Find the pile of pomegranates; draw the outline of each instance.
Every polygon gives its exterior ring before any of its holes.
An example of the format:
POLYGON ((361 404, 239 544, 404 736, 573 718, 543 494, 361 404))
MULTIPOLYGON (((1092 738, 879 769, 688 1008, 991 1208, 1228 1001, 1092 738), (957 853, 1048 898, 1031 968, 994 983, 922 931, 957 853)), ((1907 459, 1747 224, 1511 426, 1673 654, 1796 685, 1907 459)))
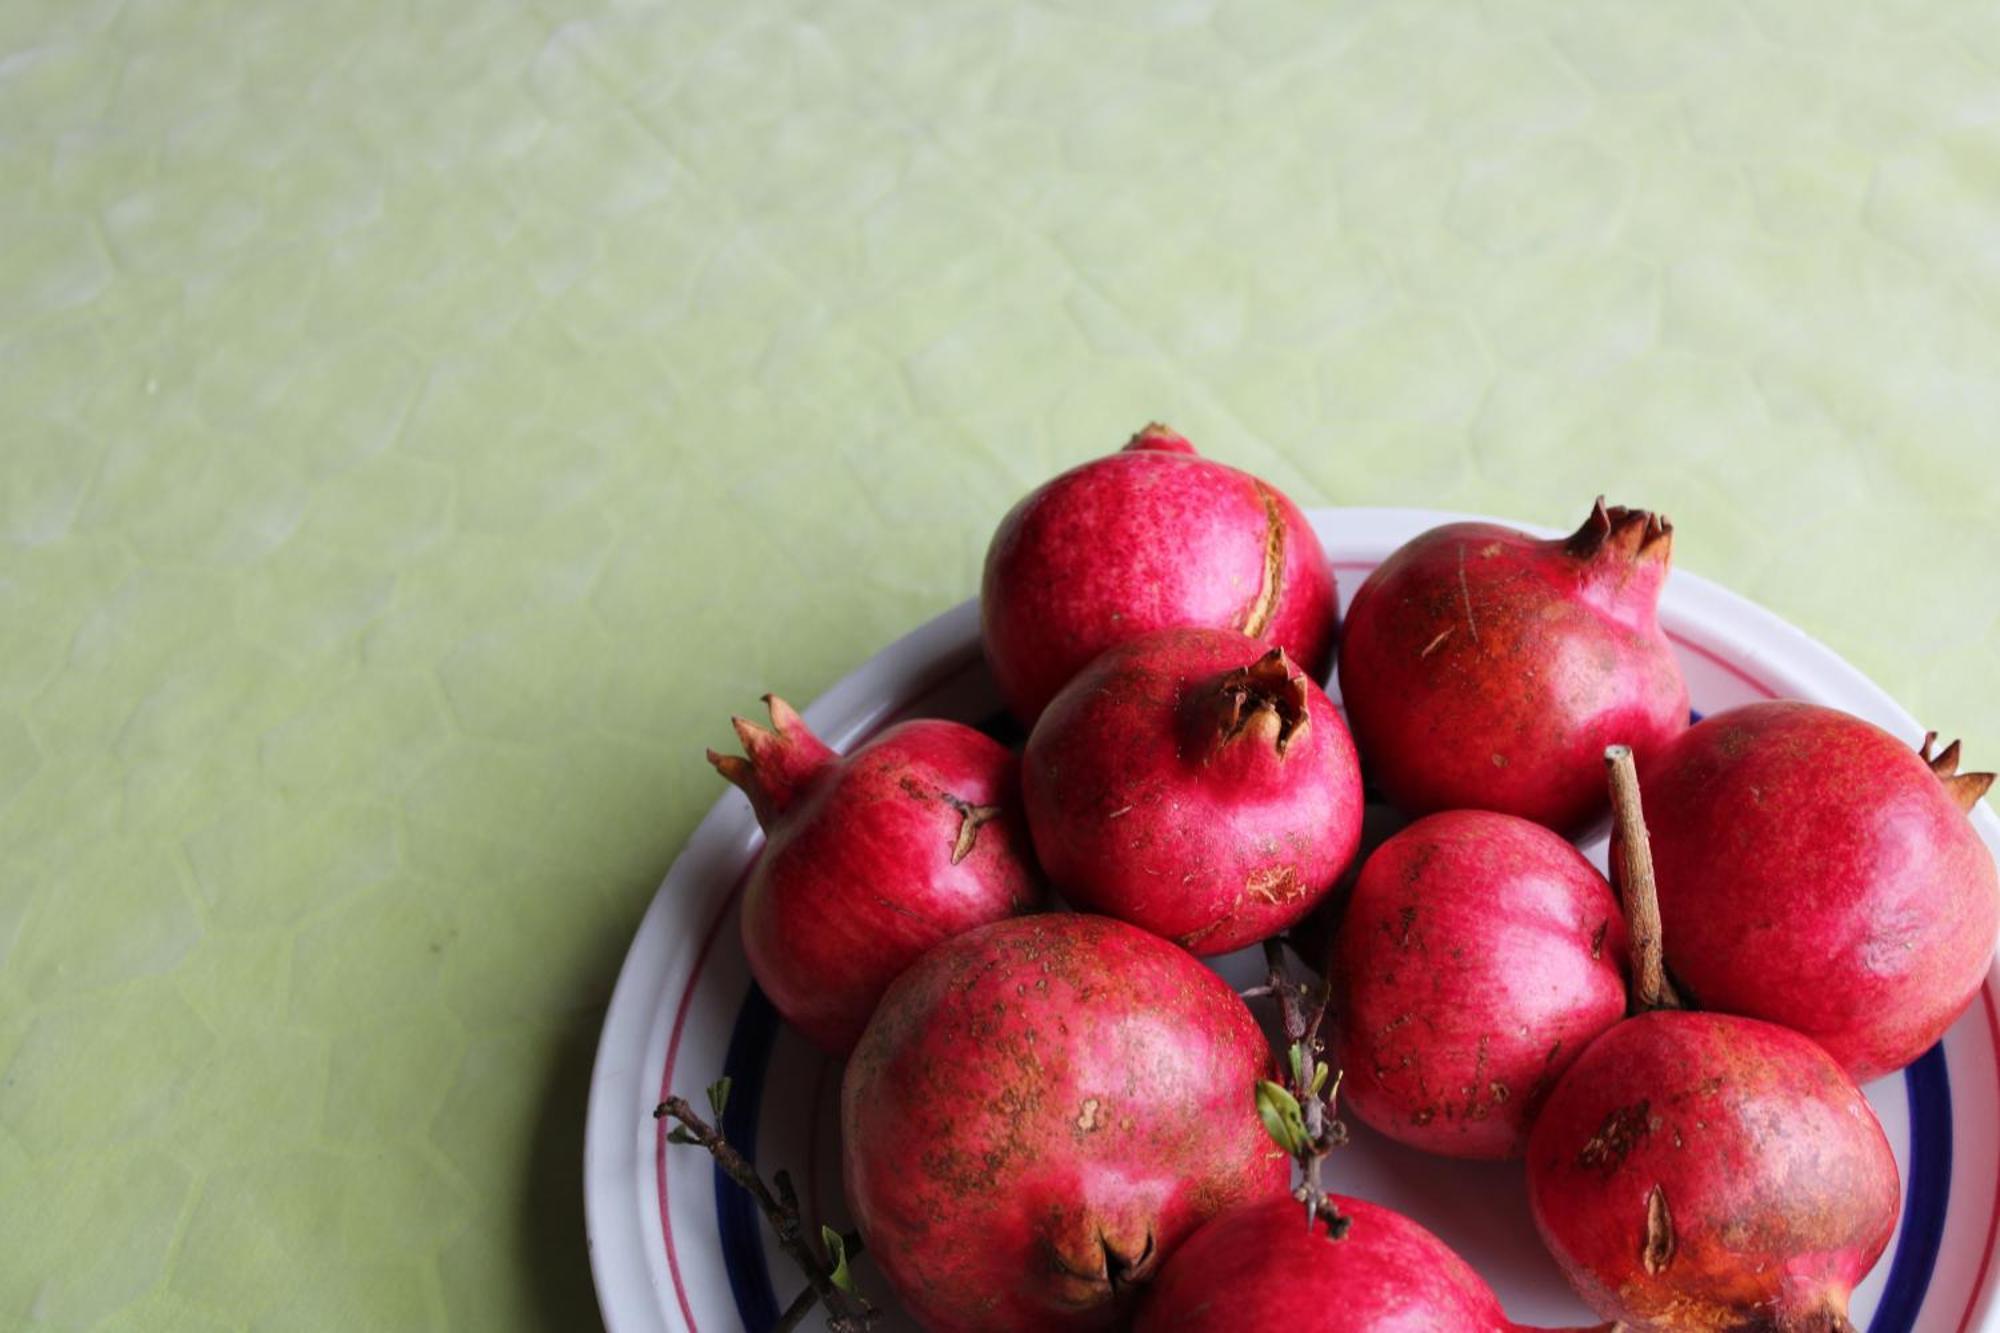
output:
MULTIPOLYGON (((756 980, 788 1023, 846 1065, 841 1105, 844 1186, 859 1235, 813 1242, 790 1190, 743 1176, 838 1329, 866 1328, 876 1308, 854 1291, 848 1253, 862 1245, 905 1310, 929 1330, 1515 1330, 1489 1286, 1428 1229, 1342 1188, 1340 1113, 1424 1153, 1517 1162, 1538 1234, 1581 1300, 1617 1330, 1849 1330, 1848 1297, 1890 1240, 1902 1198, 1896 1160, 1857 1083, 1902 1069, 1937 1041, 1984 983, 2000 926, 2000 875, 1969 817, 1993 778, 1846 714, 1800 700, 1737 707, 1691 724, 1688 689, 1658 617, 1675 531, 1659 514, 1596 503, 1573 535, 1551 541, 1487 523, 1452 523, 1415 536, 1355 588, 1343 624, 1332 567, 1299 508, 1267 482, 1202 457, 1174 431, 1149 425, 1122 450, 1051 479, 1008 512, 987 553, 981 604, 984 647, 999 696, 1028 734, 1018 751, 955 721, 908 719, 838 756, 774 697, 768 727, 737 719, 743 754, 709 757, 750 798, 766 841, 742 896, 742 939, 756 980), (1199 958, 1261 945, 1265 985, 1234 990, 1199 958), (1608 875, 1576 846, 1611 819, 1608 875)), ((673 1141, 732 1152, 685 1101, 673 1141)))

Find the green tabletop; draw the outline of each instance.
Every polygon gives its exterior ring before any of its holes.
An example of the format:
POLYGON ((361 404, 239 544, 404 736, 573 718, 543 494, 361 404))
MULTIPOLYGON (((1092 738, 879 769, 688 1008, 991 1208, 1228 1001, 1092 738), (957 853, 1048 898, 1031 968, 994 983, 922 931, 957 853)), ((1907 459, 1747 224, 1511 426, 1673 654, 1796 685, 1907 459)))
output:
POLYGON ((1730 584, 1824 639, 1987 765, 2000 759, 2000 17, 1956 3, 1382 4, 416 3, 15 0, 0 9, 0 1326, 58 1329, 577 1329, 595 1321, 580 1225, 581 1119, 596 1031, 626 944, 666 865, 721 786, 700 757, 766 689, 805 701, 892 637, 971 593, 989 529, 1018 493, 1157 417, 1311 504, 1425 505, 1574 524, 1597 492, 1674 517, 1679 564, 1730 584))

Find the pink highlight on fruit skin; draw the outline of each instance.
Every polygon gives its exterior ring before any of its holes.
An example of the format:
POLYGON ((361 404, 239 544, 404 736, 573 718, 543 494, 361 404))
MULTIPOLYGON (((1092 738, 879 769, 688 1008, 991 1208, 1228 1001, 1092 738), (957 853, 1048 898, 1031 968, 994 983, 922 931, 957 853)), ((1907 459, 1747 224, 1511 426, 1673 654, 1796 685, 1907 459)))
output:
POLYGON ((1871 1269, 1892 1235, 1900 1207, 1900 1182, 1891 1149, 1861 1091, 1827 1053, 1803 1035, 1761 1021, 1717 1014, 1666 1010, 1642 1014, 1612 1028, 1586 1051, 1554 1090, 1533 1127, 1527 1155, 1529 1198, 1537 1228, 1575 1290, 1598 1314, 1639 1327, 1719 1333, 1753 1327, 1779 1333, 1853 1333, 1846 1315, 1851 1290, 1871 1269))
POLYGON ((1245 1330, 1311 1329, 1313 1333, 1432 1333, 1514 1333, 1522 1327, 1509 1321, 1488 1285, 1436 1236, 1402 1214, 1361 1199, 1331 1195, 1333 1205, 1348 1221, 1344 1236, 1332 1239, 1323 1220, 1308 1229, 1301 1204, 1281 1194, 1233 1209, 1208 1223, 1177 1251, 1144 1296, 1133 1333, 1241 1333, 1245 1330))
POLYGON ((1343 1069, 1342 1100, 1358 1117, 1390 1138, 1425 1151, 1467 1158, 1517 1158, 1543 1099, 1590 1042, 1626 1015, 1626 925, 1608 884, 1571 844, 1537 823, 1481 810, 1430 815, 1389 838, 1366 862, 1352 892, 1329 967, 1338 1027, 1335 1062, 1343 1069))
POLYGON ((1056 885, 1077 905, 1124 919, 1204 955, 1228 952, 1277 933, 1300 920, 1324 897, 1355 856, 1364 797, 1354 748, 1334 704, 1282 651, 1230 630, 1168 629, 1122 644, 1093 661, 1050 704, 1027 741, 1023 772, 1025 805, 1036 854, 1056 885))
POLYGON ((1453 523, 1422 533, 1390 555, 1362 584, 1351 603, 1339 656, 1343 701, 1368 774, 1391 802, 1413 816, 1448 809, 1489 809, 1522 816, 1569 835, 1583 831, 1607 809, 1601 757, 1607 744, 1626 743, 1644 761, 1687 726, 1688 692, 1656 614, 1669 566, 1672 528, 1647 511, 1605 507, 1600 499, 1590 518, 1568 539, 1544 540, 1489 523, 1453 523))
POLYGON ((1645 816, 1650 832, 1669 969, 1699 1007, 1776 1021, 1814 1037, 1861 1082, 1900 1069, 1927 1050, 1972 1003, 1990 968, 2000 916, 2000 876, 1965 812, 1990 778, 1956 772, 1956 746, 1932 763, 1903 741, 1854 716, 1804 702, 1770 702, 1731 709, 1704 720, 1641 767, 1645 816))
POLYGON ((745 889, 741 920, 744 945, 753 974, 782 1016, 818 1047, 838 1056, 853 1047, 884 989, 928 948, 972 927, 1038 908, 1045 895, 1020 814, 1017 759, 991 737, 952 721, 916 720, 891 728, 843 758, 821 743, 784 701, 768 696, 772 728, 734 719, 746 757, 708 754, 716 769, 748 794, 767 838, 745 889))
POLYGON ((848 1065, 842 1096, 845 1193, 869 1250, 907 1309, 932 1333, 1105 1329, 1118 1325, 1136 1290, 1201 1222, 1238 1202, 1285 1190, 1290 1161, 1270 1140, 1253 1106, 1253 1084, 1273 1073, 1269 1046, 1246 1006, 1228 985, 1180 948, 1105 916, 1050 914, 1001 922, 958 936, 930 952, 889 989, 848 1065))
POLYGON ((1157 424, 1144 429, 1119 452, 1072 468, 1030 493, 1003 519, 988 550, 981 590, 982 637, 1000 694, 1017 717, 1030 725, 1058 690, 1100 652, 1153 630, 1187 625, 1236 630, 1283 649, 1311 675, 1322 679, 1331 660, 1339 616, 1333 571, 1307 519, 1289 499, 1260 479, 1198 455, 1188 440, 1157 424))

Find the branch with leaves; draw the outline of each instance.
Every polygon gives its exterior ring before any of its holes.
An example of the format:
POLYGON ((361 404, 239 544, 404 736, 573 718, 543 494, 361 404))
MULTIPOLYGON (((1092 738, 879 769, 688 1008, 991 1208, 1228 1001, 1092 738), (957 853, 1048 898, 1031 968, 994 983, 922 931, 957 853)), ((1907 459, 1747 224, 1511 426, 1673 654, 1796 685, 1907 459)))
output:
MULTIPOLYGON (((721 1169, 757 1203, 781 1246, 806 1276, 808 1284, 773 1326, 773 1333, 789 1333, 817 1303, 825 1305, 830 1333, 866 1333, 880 1316, 876 1308, 855 1289, 848 1261, 863 1251, 859 1235, 844 1235, 822 1225, 817 1247, 806 1232, 797 1195, 787 1171, 777 1171, 768 1187, 751 1164, 728 1142, 719 1129, 707 1123, 684 1098, 674 1096, 657 1105, 653 1118, 676 1121, 666 1136, 670 1143, 705 1148, 721 1169)), ((706 1089, 710 1108, 719 1126, 730 1095, 731 1080, 725 1077, 706 1089)))
POLYGON ((1339 1239, 1345 1235, 1349 1220, 1334 1207, 1320 1178, 1324 1160, 1349 1140, 1346 1125, 1334 1116, 1341 1074, 1325 1061, 1325 1041, 1321 1034, 1330 996, 1325 983, 1309 985, 1290 978, 1279 940, 1267 940, 1264 946, 1268 970, 1266 984, 1245 992, 1245 997, 1272 996, 1278 1000, 1286 1043, 1285 1082, 1259 1080, 1255 1094, 1258 1112, 1270 1136, 1300 1165, 1302 1181, 1293 1193, 1305 1206, 1308 1229, 1323 1218, 1329 1237, 1339 1239))

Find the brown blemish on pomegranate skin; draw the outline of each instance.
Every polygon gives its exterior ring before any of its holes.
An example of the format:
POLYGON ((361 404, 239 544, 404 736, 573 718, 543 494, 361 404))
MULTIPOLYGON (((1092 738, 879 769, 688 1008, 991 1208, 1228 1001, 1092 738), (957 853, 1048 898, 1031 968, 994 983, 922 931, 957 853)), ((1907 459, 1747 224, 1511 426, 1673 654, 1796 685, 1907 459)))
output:
POLYGON ((1642 1100, 1634 1104, 1616 1108, 1608 1112, 1600 1128, 1586 1143, 1577 1156, 1577 1165, 1581 1168, 1600 1170, 1606 1177, 1615 1173, 1627 1156, 1651 1131, 1650 1102, 1642 1100))
POLYGON ((1292 866, 1286 864, 1255 870, 1245 881, 1245 891, 1247 895, 1267 904, 1276 905, 1295 900, 1307 892, 1306 886, 1292 866))

